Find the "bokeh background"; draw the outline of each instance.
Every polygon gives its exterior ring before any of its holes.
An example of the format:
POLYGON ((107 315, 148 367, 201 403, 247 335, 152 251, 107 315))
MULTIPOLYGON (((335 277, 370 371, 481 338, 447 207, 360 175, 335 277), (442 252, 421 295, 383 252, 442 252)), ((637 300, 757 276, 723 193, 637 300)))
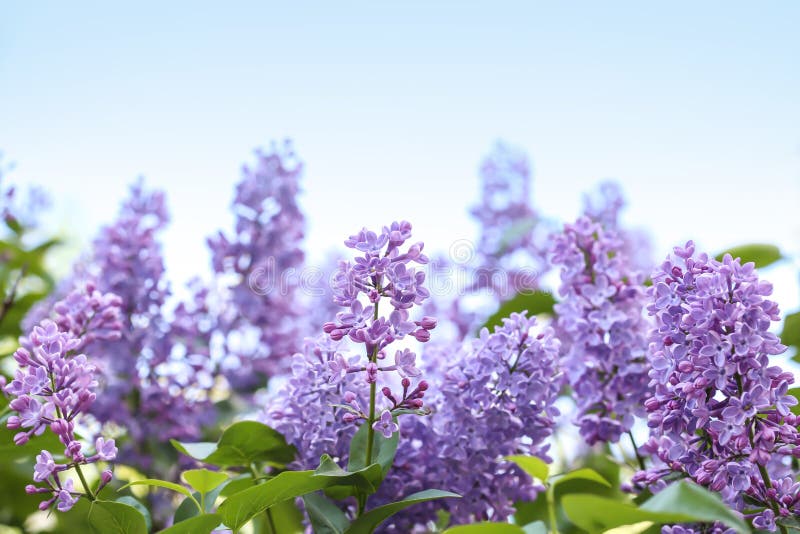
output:
POLYGON ((53 198, 43 229, 67 237, 70 244, 56 256, 66 272, 69 261, 114 214, 128 184, 140 175, 167 192, 174 221, 164 236, 168 271, 176 282, 209 271, 205 237, 232 224, 228 209, 241 164, 252 161, 251 150, 274 139, 292 138, 306 166, 302 203, 309 221, 307 248, 313 262, 362 225, 377 226, 397 217, 411 220, 430 248, 445 251, 453 241, 476 235, 466 208, 478 200, 478 163, 499 137, 529 152, 534 168, 533 203, 544 214, 567 221, 578 215, 582 193, 604 178, 617 179, 629 200, 625 222, 649 230, 658 257, 689 237, 711 252, 757 240, 779 245, 791 258, 769 271, 784 311, 798 307, 797 259, 800 249, 800 34, 800 4, 793 2, 493 2, 213 2, 138 2, 126 5, 96 2, 4 2, 0 7, 0 146, 6 163, 14 162, 11 182, 41 185, 53 198))

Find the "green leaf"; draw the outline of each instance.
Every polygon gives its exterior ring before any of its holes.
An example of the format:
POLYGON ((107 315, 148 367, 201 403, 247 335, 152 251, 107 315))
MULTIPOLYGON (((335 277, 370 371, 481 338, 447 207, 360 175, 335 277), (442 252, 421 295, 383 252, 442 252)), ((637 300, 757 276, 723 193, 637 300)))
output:
POLYGON ((221 524, 221 519, 219 515, 215 514, 203 514, 185 520, 175 524, 167 529, 160 531, 161 534, 209 534, 221 524))
POLYGON ((275 534, 302 534, 305 532, 304 521, 304 514, 300 512, 293 499, 289 499, 276 504, 270 508, 270 511, 275 529, 275 534))
POLYGON ((351 526, 346 531, 347 534, 371 534, 378 525, 394 514, 417 503, 444 498, 461 498, 458 494, 446 491, 431 489, 433 490, 426 490, 412 494, 400 501, 381 506, 373 509, 363 514, 352 522, 351 526))
POLYGON ((682 513, 692 515, 696 520, 707 522, 719 521, 741 532, 750 532, 748 525, 736 514, 725 505, 719 496, 695 484, 681 481, 669 486, 641 505, 640 509, 655 512, 667 512, 679 509, 682 513))
POLYGON ((172 482, 155 479, 143 479, 129 482, 129 483, 121 487, 119 491, 135 485, 142 485, 165 488, 180 493, 193 500, 199 511, 201 508, 200 504, 194 498, 190 490, 183 486, 172 482))
POLYGON ((106 501, 99 500, 92 503, 89 511, 88 518, 89 523, 93 531, 99 534, 148 534, 145 518, 136 508, 120 502, 106 501))
POLYGON ((185 443, 172 439, 170 441, 174 448, 185 455, 197 460, 202 461, 213 453, 217 448, 217 444, 212 442, 205 442, 185 443))
POLYGON ((527 524, 521 528, 525 534, 547 534, 547 528, 546 524, 542 521, 537 521, 527 524))
POLYGON ((733 258, 740 258, 742 264, 750 262, 754 262, 757 268, 763 268, 782 259, 783 256, 779 248, 773 245, 760 243, 753 243, 734 247, 723 252, 717 255, 716 260, 721 261, 726 253, 730 254, 733 258))
MULTIPOLYGON (((399 432, 394 432, 391 438, 385 438, 381 432, 374 432, 374 436, 372 453, 373 457, 373 463, 380 464, 383 474, 383 478, 387 474, 393 463, 398 444, 399 436, 399 432)), ((356 472, 366 468, 366 453, 369 427, 365 424, 360 427, 351 441, 347 470, 351 472, 356 472)))
POLYGON ((152 528, 152 519, 149 511, 146 506, 139 501, 135 498, 131 496, 123 496, 115 500, 116 502, 128 505, 134 508, 140 512, 145 520, 146 526, 148 533, 152 528))
POLYGON ((552 315, 554 306, 556 302, 552 294, 548 292, 540 291, 535 291, 531 292, 520 293, 500 305, 499 309, 482 325, 490 330, 503 324, 502 320, 514 313, 520 313, 526 310, 529 315, 547 314, 552 315))
POLYGON ((577 526, 591 533, 596 533, 620 526, 646 522, 657 524, 709 522, 720 521, 742 533, 750 533, 749 528, 736 514, 726 507, 719 497, 696 485, 681 481, 671 485, 638 508, 634 505, 594 495, 572 494, 563 497, 562 505, 569 519, 577 526))
POLYGON ((218 512, 227 526, 237 531, 254 517, 274 505, 285 500, 294 498, 323 489, 335 479, 327 477, 314 476, 314 471, 285 471, 261 484, 249 488, 229 496, 219 507, 218 512))
POLYGON ((549 474, 549 465, 538 457, 522 455, 514 455, 512 456, 507 456, 505 459, 514 463, 530 476, 543 482, 547 481, 549 474))
POLYGON ((525 530, 519 526, 507 523, 487 522, 481 522, 475 524, 456 526, 445 530, 443 534, 525 534, 525 530))
POLYGON ((328 499, 317 493, 311 493, 304 496, 303 499, 307 513, 315 534, 343 534, 350 524, 343 511, 328 499))
POLYGON ((576 480, 584 480, 597 483, 607 487, 611 487, 610 483, 595 471, 589 468, 582 468, 567 473, 554 479, 552 483, 554 487, 566 482, 576 480))
POLYGON ((228 479, 228 476, 224 473, 216 471, 212 471, 205 469, 196 469, 183 472, 182 477, 185 482, 200 493, 205 494, 216 488, 228 479))
POLYGON ((360 488, 370 494, 375 492, 383 476, 382 468, 379 464, 374 463, 369 466, 353 472, 344 470, 337 464, 333 461, 329 455, 326 454, 321 457, 319 466, 314 472, 314 476, 321 477, 326 477, 331 481, 325 487, 340 486, 352 486, 360 488))
POLYGON ((249 466, 254 462, 268 462, 279 465, 284 465, 294 459, 296 452, 280 433, 268 426, 256 421, 240 421, 229 426, 223 433, 216 445, 207 442, 193 443, 184 443, 172 440, 172 444, 177 450, 202 462, 222 467, 239 466, 249 466))
POLYGON ((795 347, 796 353, 792 359, 795 361, 800 361, 800 311, 786 316, 784 322, 782 331, 780 335, 782 344, 789 346, 795 347))
POLYGON ((787 394, 792 396, 798 399, 798 403, 791 407, 791 412, 795 415, 800 415, 800 387, 796 388, 790 388, 787 392, 787 394))

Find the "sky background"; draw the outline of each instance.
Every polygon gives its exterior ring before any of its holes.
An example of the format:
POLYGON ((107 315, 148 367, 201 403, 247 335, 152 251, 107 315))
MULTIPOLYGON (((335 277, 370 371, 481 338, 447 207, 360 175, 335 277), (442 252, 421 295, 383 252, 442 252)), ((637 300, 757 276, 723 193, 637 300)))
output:
POLYGON ((306 165, 302 203, 309 219, 307 247, 313 262, 360 226, 378 226, 401 217, 415 222, 416 235, 434 250, 447 250, 451 242, 476 235, 466 209, 478 200, 478 163, 499 137, 526 150, 534 161, 533 202, 542 213, 568 221, 579 213, 582 193, 604 178, 618 180, 630 202, 625 222, 650 230, 659 257, 690 237, 712 253, 750 240, 776 243, 795 258, 769 272, 784 310, 800 306, 797 283, 800 249, 800 34, 799 2, 392 2, 281 3, 265 2, 139 2, 132 4, 11 1, 0 4, 0 149, 16 167, 11 181, 43 185, 54 201, 46 227, 69 237, 73 254, 105 223, 112 219, 129 183, 139 175, 167 191, 173 221, 164 238, 168 270, 176 283, 209 270, 204 237, 232 224, 228 209, 241 164, 253 161, 252 149, 289 136, 306 165))

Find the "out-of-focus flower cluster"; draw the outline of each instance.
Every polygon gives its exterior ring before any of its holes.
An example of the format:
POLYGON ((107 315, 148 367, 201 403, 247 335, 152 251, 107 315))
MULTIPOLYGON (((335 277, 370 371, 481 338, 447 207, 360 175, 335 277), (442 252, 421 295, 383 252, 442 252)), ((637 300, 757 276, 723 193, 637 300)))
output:
POLYGON ((225 347, 231 363, 225 366, 226 375, 236 387, 253 388, 263 386, 267 378, 286 371, 292 354, 299 349, 302 337, 311 333, 301 319, 304 312, 297 291, 304 254, 301 247, 305 225, 304 217, 297 202, 299 183, 303 168, 289 142, 266 153, 259 152, 255 168, 243 168, 243 179, 237 186, 232 208, 235 215, 235 232, 229 237, 221 232, 208 240, 212 256, 212 265, 227 292, 228 305, 220 320, 220 329, 225 338, 225 347))
POLYGON ((560 303, 555 306, 559 336, 563 344, 562 366, 578 407, 575 421, 583 438, 591 445, 600 441, 617 442, 622 434, 630 431, 637 416, 644 416, 644 400, 649 396, 646 353, 648 326, 642 314, 646 300, 642 275, 630 269, 627 258, 622 252, 623 242, 613 229, 609 230, 583 216, 573 224, 569 224, 554 239, 552 257, 553 265, 561 267, 560 303))
POLYGON ((787 392, 794 375, 770 364, 770 356, 782 353, 785 349, 776 336, 768 331, 772 322, 779 320, 778 305, 767 298, 772 292, 772 285, 759 279, 752 263, 743 264, 727 255, 720 261, 696 253, 692 241, 677 248, 654 275, 648 311, 657 320, 650 351, 652 397, 646 402, 651 438, 643 449, 659 461, 652 469, 637 474, 633 482, 658 490, 672 472, 684 474, 700 484, 720 492, 727 503, 750 518, 758 529, 775 530, 777 519, 800 513, 800 487, 791 473, 792 458, 800 457, 798 419, 789 409, 798 401, 787 392))
MULTIPOLYGON (((55 305, 55 322, 47 319, 34 327, 27 337, 21 338, 21 346, 14 354, 18 368, 12 381, 4 387, 4 392, 12 397, 9 407, 16 413, 7 420, 7 428, 19 430, 14 439, 16 444, 21 445, 50 429, 63 444, 63 464, 56 460, 61 453, 44 450, 37 456, 33 479, 38 485, 27 485, 26 492, 47 495, 40 507, 43 511, 55 503, 58 510, 67 512, 77 501, 78 497, 84 494, 93 499, 93 493, 85 484, 79 466, 100 461, 111 461, 116 458, 117 448, 114 441, 98 437, 95 442, 95 454, 87 455, 76 434, 76 424, 80 423, 80 416, 90 411, 97 397, 95 392, 97 385, 95 365, 81 351, 90 346, 95 354, 101 341, 119 340, 121 325, 119 315, 121 301, 117 295, 100 293, 90 284, 73 292, 55 305), (65 472, 75 468, 85 486, 80 490, 75 489, 73 479, 64 477, 65 472)), ((111 480, 111 471, 104 471, 101 476, 101 488, 111 480)))

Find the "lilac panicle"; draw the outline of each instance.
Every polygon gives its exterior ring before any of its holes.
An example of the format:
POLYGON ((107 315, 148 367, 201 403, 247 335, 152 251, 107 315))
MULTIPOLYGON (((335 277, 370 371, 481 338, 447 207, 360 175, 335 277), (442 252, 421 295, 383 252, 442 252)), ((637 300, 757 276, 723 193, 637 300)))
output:
POLYGON ((305 258, 301 246, 304 234, 305 221, 297 201, 303 167, 297 158, 288 140, 281 148, 274 147, 267 153, 257 152, 257 164, 252 168, 244 167, 242 180, 237 186, 233 209, 236 219, 234 233, 230 236, 220 233, 207 241, 212 253, 212 267, 228 288, 229 306, 219 325, 227 338, 227 351, 236 356, 239 364, 230 366, 226 371, 228 377, 236 386, 250 388, 263 386, 267 378, 288 370, 288 363, 299 348, 299 341, 307 332, 301 327, 303 310, 297 297, 299 279, 298 272, 305 258), (254 332, 259 339, 255 344, 237 343, 249 332, 254 332))
POLYGON ((563 381, 558 366, 560 344, 551 328, 537 324, 537 319, 514 313, 491 333, 483 328, 479 339, 467 341, 460 350, 438 346, 426 352, 426 370, 440 386, 428 401, 436 410, 427 418, 406 418, 401 425, 401 439, 395 463, 376 497, 381 502, 392 502, 413 491, 436 487, 458 493, 463 498, 442 501, 431 505, 418 505, 395 517, 387 531, 406 532, 435 519, 437 508, 446 507, 455 525, 484 520, 503 521, 514 513, 513 503, 518 500, 533 500, 541 488, 504 457, 516 454, 534 455, 549 462, 547 440, 552 434, 559 411, 554 405, 563 381))
POLYGON ((627 257, 622 252, 623 242, 617 233, 583 217, 574 223, 565 225, 563 232, 555 236, 552 251, 553 265, 561 267, 560 301, 555 307, 558 316, 557 325, 563 345, 562 365, 578 406, 576 421, 582 436, 589 445, 599 442, 618 442, 622 434, 630 431, 636 418, 644 416, 643 402, 649 396, 646 353, 649 325, 642 316, 646 301, 642 275, 630 270, 627 257))
MULTIPOLYGON (((49 428, 63 444, 63 463, 57 460, 62 453, 42 450, 36 459, 33 478, 38 485, 26 486, 27 493, 47 495, 47 499, 40 504, 40 509, 45 510, 54 504, 59 511, 66 511, 72 508, 80 496, 86 494, 91 500, 95 497, 88 487, 76 490, 71 479, 65 479, 62 474, 73 468, 80 472, 80 466, 100 461, 113 461, 118 453, 114 441, 98 437, 95 442, 95 454, 87 455, 74 430, 82 415, 89 412, 96 398, 96 368, 80 350, 90 347, 93 351, 97 347, 96 341, 118 339, 120 335, 119 307, 121 302, 117 295, 100 293, 88 285, 55 304, 56 322, 46 319, 32 329, 28 336, 21 339, 21 347, 13 354, 18 366, 13 380, 5 386, 4 392, 12 398, 9 406, 13 413, 7 421, 7 428, 20 431, 14 437, 15 444, 22 445, 49 428)), ((110 476, 104 475, 101 480, 101 487, 110 481, 110 476)))
POLYGON ((651 438, 643 449, 654 457, 656 463, 650 470, 638 473, 633 480, 636 484, 657 489, 665 484, 664 477, 673 472, 681 473, 698 483, 720 493, 729 505, 745 514, 758 529, 775 530, 775 521, 800 512, 800 485, 795 481, 790 469, 793 458, 800 457, 798 419, 789 409, 798 401, 787 392, 794 375, 770 364, 770 357, 787 349, 769 329, 772 322, 779 320, 778 305, 767 298, 772 292, 771 284, 759 279, 752 263, 743 264, 727 254, 721 262, 696 251, 691 240, 683 247, 678 247, 654 274, 648 311, 656 319, 649 354, 652 369, 650 375, 654 396, 646 402, 651 438))
MULTIPOLYGON (((338 341, 346 337, 353 343, 364 346, 363 356, 338 356, 328 363, 331 383, 340 382, 347 374, 360 373, 368 384, 377 383, 379 374, 395 372, 401 379, 402 393, 393 392, 386 384, 381 388, 386 408, 390 413, 422 409, 427 383, 418 377, 422 374, 416 366, 416 354, 407 348, 389 350, 389 346, 396 341, 409 337, 424 343, 430 339, 430 331, 436 327, 436 319, 428 317, 412 321, 409 311, 414 307, 420 305, 430 296, 425 284, 425 272, 412 265, 427 264, 428 259, 422 252, 424 244, 420 242, 405 246, 411 235, 412 225, 404 220, 384 227, 379 233, 365 228, 345 241, 345 245, 360 252, 353 262, 341 261, 333 279, 334 302, 347 309, 336 314, 335 320, 323 324, 323 331, 328 334, 331 340, 338 341), (411 377, 418 379, 416 387, 411 387, 411 377)), ((378 430, 386 433, 395 427, 372 419, 362 410, 353 408, 350 414, 368 421, 378 430)))
POLYGON ((134 185, 115 222, 103 228, 94 242, 91 255, 85 263, 77 268, 76 276, 90 279, 99 290, 114 293, 121 300, 122 337, 114 340, 98 340, 94 353, 100 376, 99 401, 92 406, 92 413, 102 423, 112 423, 124 429, 127 437, 120 453, 125 462, 147 470, 152 460, 147 452, 149 440, 166 441, 171 438, 186 440, 199 438, 202 427, 213 413, 208 397, 211 367, 207 352, 195 353, 190 350, 197 339, 207 345, 208 332, 202 330, 201 317, 186 317, 195 308, 180 304, 175 310, 173 323, 167 319, 165 309, 170 292, 158 236, 169 220, 163 193, 146 190, 140 181, 134 185))

